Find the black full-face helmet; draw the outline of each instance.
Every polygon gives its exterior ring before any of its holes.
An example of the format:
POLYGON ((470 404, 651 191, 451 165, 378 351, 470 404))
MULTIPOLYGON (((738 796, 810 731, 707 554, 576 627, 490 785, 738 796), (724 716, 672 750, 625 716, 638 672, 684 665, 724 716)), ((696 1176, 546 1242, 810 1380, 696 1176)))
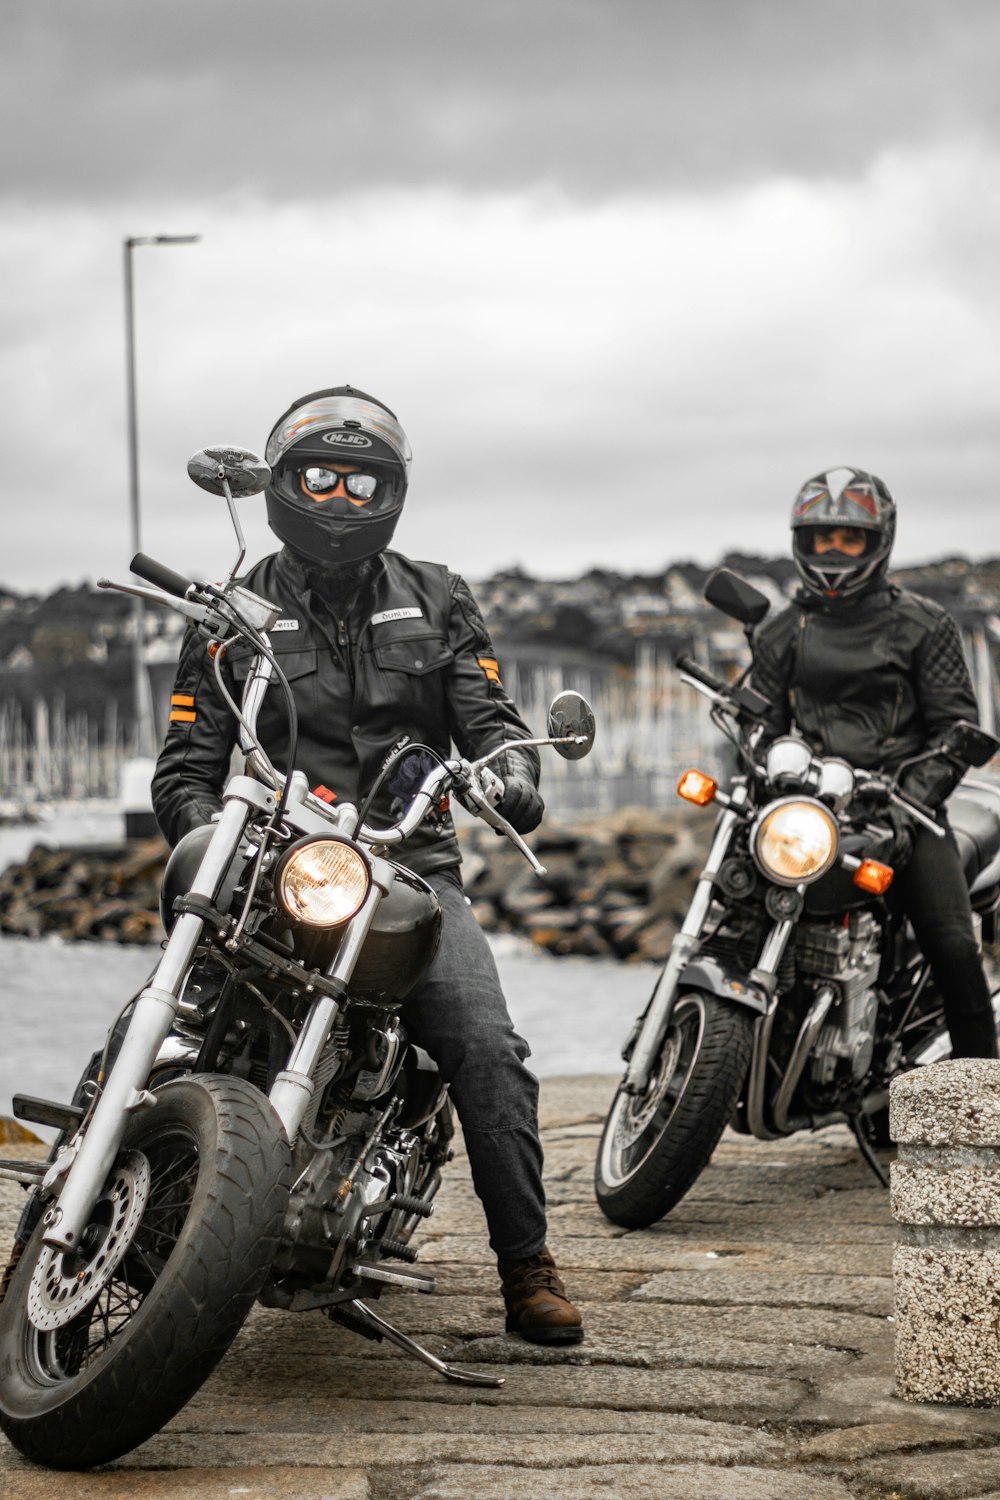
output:
POLYGON ((355 563, 381 552, 391 541, 406 495, 411 455, 409 443, 393 412, 377 399, 348 385, 315 392, 297 399, 275 424, 266 444, 266 458, 273 475, 265 494, 269 525, 282 542, 312 561, 329 567, 355 563))
POLYGON ((840 467, 817 475, 804 484, 794 502, 791 521, 793 558, 802 582, 810 592, 830 601, 854 598, 871 588, 885 575, 895 534, 896 506, 886 484, 872 473, 851 467, 840 467), (837 550, 815 551, 816 533, 839 528, 859 529, 865 535, 865 551, 856 557, 837 550))

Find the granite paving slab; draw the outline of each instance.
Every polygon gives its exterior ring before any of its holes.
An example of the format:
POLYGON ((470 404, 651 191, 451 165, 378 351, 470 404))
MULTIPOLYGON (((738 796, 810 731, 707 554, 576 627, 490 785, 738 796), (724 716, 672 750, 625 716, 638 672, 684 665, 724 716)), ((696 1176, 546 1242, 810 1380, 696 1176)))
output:
MULTIPOLYGON (((501 1390, 452 1387, 396 1349, 356 1339, 318 1313, 295 1316, 257 1308, 211 1379, 165 1429, 111 1467, 85 1475, 53 1474, 30 1466, 0 1437, 0 1495, 5 1500, 102 1500, 106 1497, 295 1497, 304 1500, 725 1500, 1000 1500, 1000 1410, 901 1402, 893 1392, 892 1254, 895 1236, 887 1195, 859 1158, 849 1131, 839 1128, 765 1144, 726 1131, 711 1166, 669 1217, 649 1230, 626 1232, 603 1219, 592 1196, 593 1159, 613 1078, 547 1079, 540 1092, 554 1248, 585 1316, 584 1344, 563 1351, 532 1347, 504 1334, 496 1274, 461 1150, 420 1238, 421 1262, 438 1281, 433 1297, 386 1294, 379 1309, 437 1353, 505 1377, 501 1390)), ((0 1233, 8 1238, 25 1199, 15 1184, 0 1183, 0 1233)))

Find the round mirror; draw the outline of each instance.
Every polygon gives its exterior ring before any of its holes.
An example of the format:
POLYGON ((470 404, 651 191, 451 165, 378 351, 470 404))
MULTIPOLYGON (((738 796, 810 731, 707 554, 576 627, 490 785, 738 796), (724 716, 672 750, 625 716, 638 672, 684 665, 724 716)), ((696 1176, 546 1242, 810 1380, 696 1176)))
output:
POLYGON ((231 494, 235 499, 260 493, 270 481, 271 469, 264 461, 248 450, 230 446, 217 445, 198 451, 187 463, 188 476, 200 487, 216 495, 225 496, 224 481, 228 481, 231 494))
POLYGON ((547 723, 547 734, 555 740, 564 736, 572 737, 565 742, 555 744, 554 748, 565 758, 572 760, 580 759, 587 755, 593 747, 596 730, 594 713, 586 699, 576 691, 568 690, 557 695, 550 705, 547 723))

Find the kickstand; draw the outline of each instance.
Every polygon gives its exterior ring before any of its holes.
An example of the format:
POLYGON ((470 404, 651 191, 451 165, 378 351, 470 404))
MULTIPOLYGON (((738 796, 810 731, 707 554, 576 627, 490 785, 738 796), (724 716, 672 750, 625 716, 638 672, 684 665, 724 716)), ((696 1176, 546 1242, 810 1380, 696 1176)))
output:
POLYGON ((848 1122, 856 1140, 859 1149, 864 1160, 884 1188, 889 1189, 890 1181, 877 1158, 865 1131, 863 1117, 855 1115, 850 1117, 848 1122))
POLYGON ((422 1361, 449 1381, 458 1384, 497 1388, 505 1385, 505 1379, 453 1366, 438 1358, 378 1315, 366 1304, 357 1299, 341 1305, 368 1321, 380 1335, 401 1349, 422 1361))

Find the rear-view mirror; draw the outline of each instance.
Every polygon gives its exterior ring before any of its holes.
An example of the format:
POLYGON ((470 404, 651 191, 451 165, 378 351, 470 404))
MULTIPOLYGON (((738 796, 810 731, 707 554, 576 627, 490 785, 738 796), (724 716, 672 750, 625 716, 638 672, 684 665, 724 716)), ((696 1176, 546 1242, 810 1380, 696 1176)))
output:
POLYGON ((188 475, 198 486, 221 497, 226 495, 225 483, 228 482, 231 495, 236 499, 259 493, 266 488, 271 476, 270 466, 249 450, 230 446, 216 445, 199 451, 190 458, 187 465, 188 475))
POLYGON ((593 711, 586 699, 580 694, 570 689, 556 695, 549 708, 547 723, 547 733, 554 741, 569 736, 563 743, 555 743, 554 747, 565 759, 574 760, 585 757, 592 748, 597 730, 593 711))
POLYGON ((761 591, 730 569, 724 567, 715 570, 707 579, 704 589, 704 599, 722 612, 746 625, 752 626, 757 624, 767 615, 771 603, 761 591))

